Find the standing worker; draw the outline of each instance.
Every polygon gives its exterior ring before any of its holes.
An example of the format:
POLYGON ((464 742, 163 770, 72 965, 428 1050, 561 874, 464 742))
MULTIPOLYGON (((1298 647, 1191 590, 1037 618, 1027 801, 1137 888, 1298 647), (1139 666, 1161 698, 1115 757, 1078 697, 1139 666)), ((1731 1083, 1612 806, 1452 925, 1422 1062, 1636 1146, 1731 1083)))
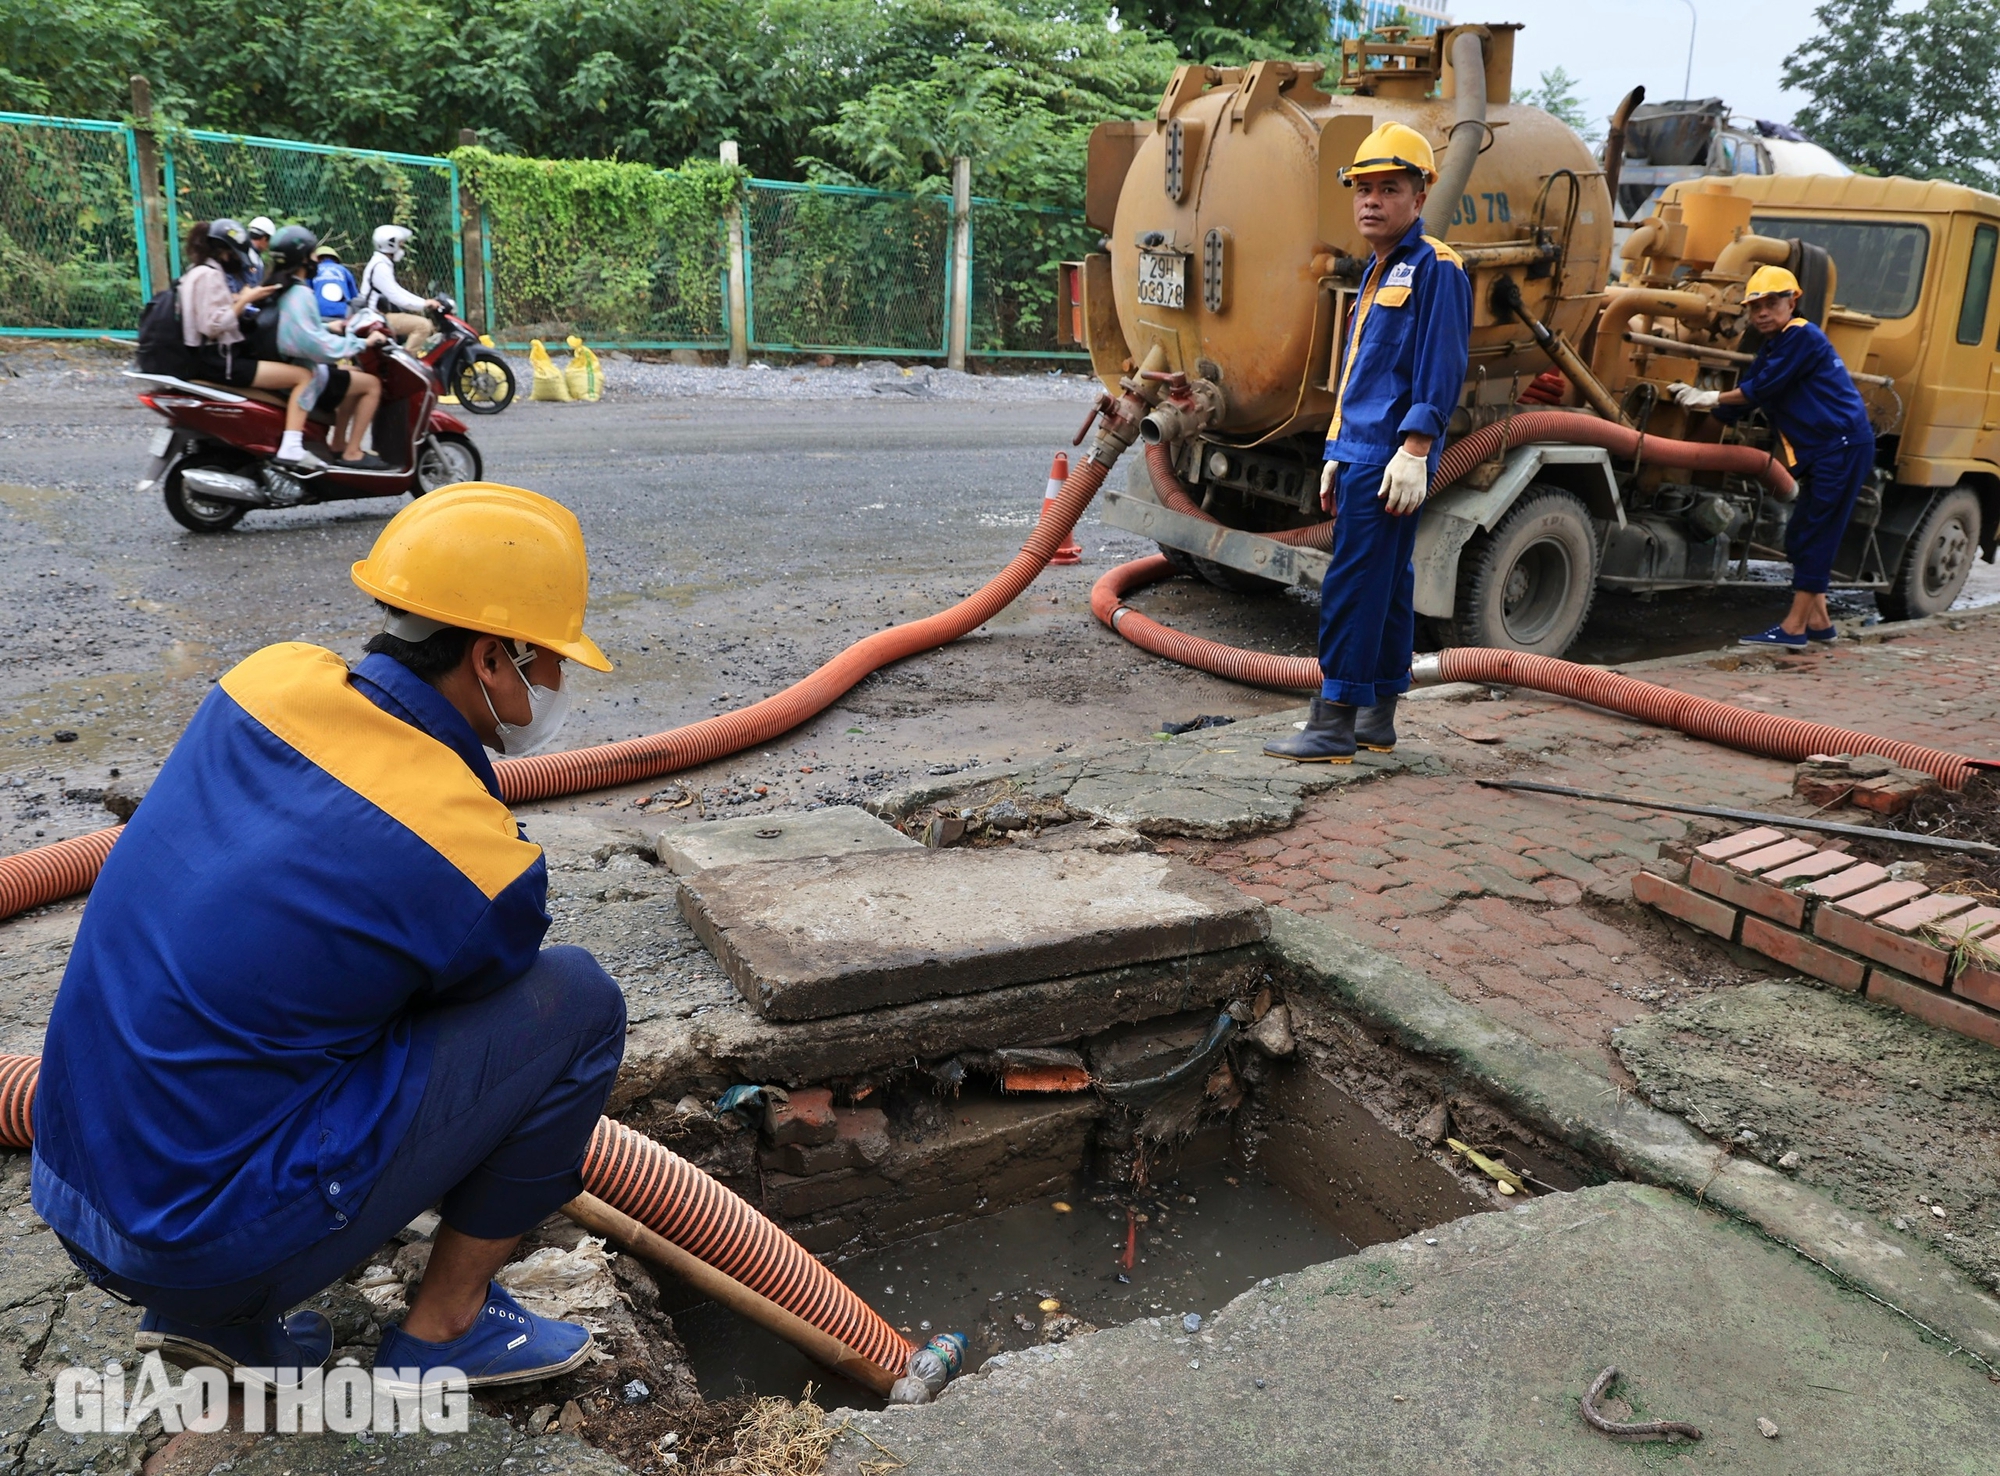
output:
POLYGON ((1401 123, 1387 123, 1368 135, 1341 179, 1353 192, 1356 227, 1374 250, 1349 327, 1321 482, 1321 507, 1336 518, 1331 558, 1322 587, 1319 658, 1324 680, 1305 729, 1267 744, 1263 752, 1300 761, 1349 763, 1360 745, 1382 753, 1394 749, 1396 700, 1409 686, 1415 622, 1412 557, 1418 518, 1441 453, 1444 429, 1460 397, 1469 357, 1471 289, 1460 258, 1449 246, 1422 233, 1421 210, 1436 173, 1433 151, 1421 134, 1401 123))
POLYGON ((1730 424, 1749 410, 1761 408, 1794 454, 1799 490, 1786 528, 1785 551, 1794 568, 1792 605, 1782 621, 1766 630, 1741 638, 1741 644, 1804 648, 1810 643, 1831 643, 1836 637, 1826 599, 1833 563, 1859 494, 1873 467, 1877 447, 1866 406, 1831 342, 1817 325, 1794 315, 1800 296, 1800 285, 1790 270, 1765 264, 1746 283, 1744 299, 1751 325, 1764 340, 1734 389, 1719 392, 1676 383, 1672 397, 1687 409, 1708 411, 1730 424))
POLYGON ((393 1387, 453 1367, 475 1388, 552 1377, 588 1357, 588 1331, 526 1312, 492 1279, 524 1233, 582 1190, 581 1164, 622 1058, 626 1017, 621 989, 583 949, 540 946, 548 926, 546 860, 509 813, 485 749, 527 753, 552 739, 566 709, 563 660, 606 671, 611 665, 583 630, 589 573, 579 525, 567 508, 531 492, 477 482, 430 493, 391 519, 352 578, 388 612, 357 666, 305 642, 266 646, 226 673, 202 703, 96 880, 52 1010, 35 1110, 32 1203, 93 1283, 143 1306, 137 1349, 290 1387, 329 1359, 333 1330, 320 1312, 290 1310, 343 1276, 434 1204, 443 1220, 405 1322, 386 1333, 375 1362, 393 1387))

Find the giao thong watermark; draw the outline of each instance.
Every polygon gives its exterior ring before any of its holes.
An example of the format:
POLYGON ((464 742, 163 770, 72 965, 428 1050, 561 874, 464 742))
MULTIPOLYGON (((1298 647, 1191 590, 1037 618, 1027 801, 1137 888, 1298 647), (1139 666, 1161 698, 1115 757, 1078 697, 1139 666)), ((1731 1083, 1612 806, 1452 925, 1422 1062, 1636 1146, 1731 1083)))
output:
POLYGON ((240 1430, 251 1433, 463 1433, 469 1428, 470 1398, 466 1377, 459 1369, 365 1369, 347 1360, 328 1370, 311 1370, 294 1384, 279 1384, 277 1369, 244 1367, 231 1375, 216 1368, 174 1369, 153 1351, 131 1372, 115 1361, 101 1369, 71 1365, 56 1375, 54 1420, 65 1434, 132 1433, 156 1413, 165 1432, 218 1432, 231 1426, 232 1386, 242 1387, 240 1430))

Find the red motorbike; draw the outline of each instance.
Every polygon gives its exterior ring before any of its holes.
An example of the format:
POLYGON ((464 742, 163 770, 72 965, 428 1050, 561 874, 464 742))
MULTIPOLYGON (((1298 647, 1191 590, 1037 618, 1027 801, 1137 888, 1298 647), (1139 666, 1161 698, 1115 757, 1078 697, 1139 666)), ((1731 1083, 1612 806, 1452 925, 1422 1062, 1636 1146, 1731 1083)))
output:
POLYGON ((382 381, 382 398, 372 424, 372 447, 389 469, 366 470, 344 466, 324 442, 333 417, 315 410, 308 418, 305 447, 325 465, 311 472, 277 465, 286 403, 285 395, 129 370, 127 376, 151 384, 139 401, 168 421, 150 441, 151 462, 137 489, 141 494, 159 490, 173 519, 193 532, 214 533, 231 529, 251 510, 423 493, 458 482, 481 480, 484 462, 463 421, 438 407, 438 378, 431 368, 390 342, 360 354, 354 364, 382 381))
POLYGON ((445 393, 453 395, 462 409, 471 414, 494 415, 506 409, 515 398, 516 386, 512 371, 503 355, 483 344, 476 329, 457 315, 457 305, 450 296, 433 293, 432 298, 439 305, 427 313, 433 327, 434 340, 421 358, 432 369, 445 393))

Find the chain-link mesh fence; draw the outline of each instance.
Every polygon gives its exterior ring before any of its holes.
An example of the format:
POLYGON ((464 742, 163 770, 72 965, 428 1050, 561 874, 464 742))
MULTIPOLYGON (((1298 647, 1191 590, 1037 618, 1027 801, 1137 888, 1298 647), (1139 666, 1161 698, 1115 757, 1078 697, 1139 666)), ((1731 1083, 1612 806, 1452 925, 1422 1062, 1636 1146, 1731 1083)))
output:
POLYGON ((357 271, 371 253, 373 230, 386 223, 410 226, 415 232, 397 269, 402 286, 423 295, 447 292, 463 300, 455 173, 449 160, 433 157, 330 149, 287 141, 178 130, 165 138, 168 218, 172 269, 178 276, 183 235, 197 222, 225 216, 245 223, 262 214, 281 226, 296 223, 308 227, 357 271))
POLYGON ((972 205, 970 351, 975 357, 1073 357, 1076 351, 1057 347, 1057 278, 1059 262, 1078 259, 1097 249, 1101 233, 1086 225, 1079 214, 1054 209, 975 200, 972 205))
MULTIPOLYGON (((466 260, 457 166, 449 160, 171 128, 160 139, 169 274, 179 275, 183 237, 195 222, 222 216, 305 224, 358 269, 378 224, 406 224, 416 231, 398 277, 414 292, 451 292, 464 305, 466 276, 483 283, 488 327, 503 342, 581 334, 598 344, 720 348, 728 343, 727 232, 713 206, 666 208, 643 229, 609 232, 587 207, 554 214, 513 211, 484 216, 473 260, 466 260)), ((950 201, 852 187, 749 181, 742 204, 748 338, 755 351, 940 356, 946 352, 951 271, 950 201)), ((138 140, 125 124, 0 113, 0 333, 132 333, 145 299, 138 140)), ((969 353, 974 357, 1080 357, 1057 350, 1056 266, 1094 250, 1096 235, 1073 212, 975 199, 972 210, 969 353)))
POLYGON ((933 355, 944 353, 950 214, 948 202, 858 189, 752 181, 745 209, 752 347, 776 351, 887 352, 933 355))
POLYGON ((144 304, 135 208, 137 169, 131 132, 115 123, 0 114, 0 331, 38 330, 73 333, 132 329, 144 304))

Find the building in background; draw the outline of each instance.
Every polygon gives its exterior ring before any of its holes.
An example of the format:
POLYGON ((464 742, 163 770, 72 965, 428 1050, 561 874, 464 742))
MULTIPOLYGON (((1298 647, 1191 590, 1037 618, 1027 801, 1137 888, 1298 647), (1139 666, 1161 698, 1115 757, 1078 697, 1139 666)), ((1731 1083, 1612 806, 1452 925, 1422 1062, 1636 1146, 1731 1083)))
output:
POLYGON ((1338 17, 1338 6, 1332 33, 1336 39, 1353 37, 1386 25, 1405 24, 1411 26, 1414 34, 1429 35, 1451 22, 1450 12, 1435 0, 1410 0, 1400 4, 1393 0, 1362 0, 1363 23, 1358 27, 1351 21, 1338 17))

